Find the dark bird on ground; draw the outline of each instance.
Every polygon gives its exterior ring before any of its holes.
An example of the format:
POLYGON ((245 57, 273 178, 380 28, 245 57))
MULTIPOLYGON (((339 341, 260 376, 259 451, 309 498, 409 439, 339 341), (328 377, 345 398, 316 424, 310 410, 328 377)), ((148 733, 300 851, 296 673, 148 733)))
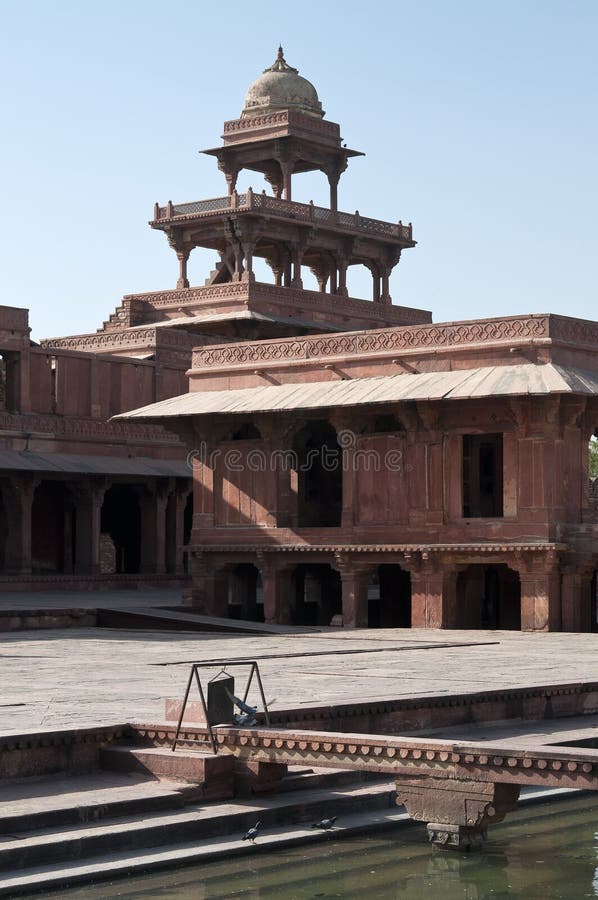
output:
POLYGON ((312 828, 320 828, 325 830, 329 830, 333 828, 335 823, 337 819, 337 815, 333 817, 325 818, 316 823, 312 824, 312 828))
POLYGON ((258 836, 261 825, 261 821, 258 821, 253 827, 249 829, 243 837, 242 840, 248 840, 254 843, 257 836, 258 836))

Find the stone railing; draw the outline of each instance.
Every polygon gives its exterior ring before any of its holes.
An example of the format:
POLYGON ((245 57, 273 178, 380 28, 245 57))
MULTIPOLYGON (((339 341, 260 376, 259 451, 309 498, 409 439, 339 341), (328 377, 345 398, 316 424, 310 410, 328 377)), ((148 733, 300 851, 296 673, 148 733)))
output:
POLYGON ((483 343, 511 343, 515 341, 548 338, 550 334, 550 315, 532 315, 509 318, 441 324, 429 324, 392 327, 361 332, 243 343, 232 346, 217 346, 194 352, 193 367, 201 367, 245 362, 252 363, 263 362, 267 360, 295 360, 354 355, 368 353, 420 348, 424 349, 462 346, 483 343))
POLYGON ((340 139, 340 127, 337 123, 319 119, 299 113, 293 110, 284 110, 274 113, 267 113, 260 115, 246 116, 239 119, 224 121, 224 135, 229 136, 236 133, 271 126, 292 125, 305 129, 333 138, 340 139))
POLYGON ((361 216, 358 211, 353 214, 316 206, 311 202, 307 204, 279 199, 263 194, 255 193, 250 189, 244 193, 234 193, 230 196, 174 205, 170 202, 164 207, 155 204, 153 225, 159 227, 162 223, 171 222, 176 219, 201 218, 228 212, 255 210, 263 210, 277 217, 322 225, 328 225, 395 239, 401 242, 413 243, 412 225, 400 222, 396 224, 361 216))

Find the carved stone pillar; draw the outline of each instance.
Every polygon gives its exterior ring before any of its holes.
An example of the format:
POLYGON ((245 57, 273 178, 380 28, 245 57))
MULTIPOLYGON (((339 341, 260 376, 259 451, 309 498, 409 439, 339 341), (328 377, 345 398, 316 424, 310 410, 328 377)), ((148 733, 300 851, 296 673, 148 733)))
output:
POLYGON ((454 627, 456 616, 456 590, 457 570, 453 567, 447 567, 435 559, 423 559, 419 561, 408 561, 400 564, 411 572, 412 602, 412 627, 429 628, 447 628, 454 627))
POLYGON ((192 579, 191 599, 193 608, 200 613, 211 616, 228 617, 228 572, 215 569, 215 561, 202 553, 192 551, 190 555, 190 572, 192 579))
POLYGON ((388 268, 384 268, 382 271, 381 280, 381 294, 379 298, 379 302, 386 304, 392 304, 392 299, 390 294, 389 285, 389 280, 392 269, 388 268))
POLYGON ((342 256, 337 256, 336 260, 338 275, 338 283, 335 292, 338 295, 348 297, 348 292, 346 283, 347 267, 347 259, 342 256))
POLYGON ((304 248, 298 243, 293 245, 292 255, 293 269, 293 275, 291 283, 291 287, 302 289, 303 285, 301 274, 301 266, 304 252, 304 248))
POLYGON ((532 558, 537 554, 525 555, 516 567, 519 572, 521 589, 521 631, 546 631, 559 630, 561 626, 561 608, 560 577, 556 553, 551 553, 541 554, 539 559, 532 558))
POLYGON ((7 519, 7 533, 5 549, 5 569, 6 573, 23 574, 30 574, 32 569, 31 548, 31 513, 35 490, 40 480, 29 475, 12 475, 9 481, 3 482, 2 489, 7 519))
POLYGON ((343 627, 348 628, 362 628, 368 626, 368 586, 371 566, 356 563, 344 554, 338 552, 335 556, 335 561, 332 565, 340 573, 342 589, 342 605, 343 627))
POLYGON ((292 567, 271 559, 266 556, 260 559, 258 553, 258 564, 262 577, 264 612, 264 619, 267 624, 291 624, 291 604, 293 593, 292 567))
POLYGON ((430 841, 441 848, 459 850, 475 850, 480 849, 486 836, 488 825, 502 821, 507 813, 516 807, 520 789, 520 785, 424 777, 397 779, 397 805, 404 805, 411 819, 426 822, 430 841))
POLYGON ((177 289, 189 288, 189 281, 187 275, 187 266, 189 255, 189 251, 181 251, 176 253, 179 264, 179 274, 176 285, 177 289))
POLYGON ((292 175, 294 167, 294 160, 280 161, 282 177, 283 199, 288 201, 292 201, 292 175))
POLYGON ((71 488, 71 492, 74 499, 76 512, 75 525, 75 548, 74 571, 79 574, 97 574, 100 570, 100 551, 101 513, 104 496, 110 485, 107 480, 102 479, 96 481, 79 483, 71 488))
POLYGON ((184 557, 184 532, 185 512, 189 496, 192 491, 192 486, 180 486, 175 489, 174 496, 174 533, 171 538, 174 546, 174 574, 181 575, 185 573, 184 557))
POLYGON ((169 487, 168 481, 158 481, 154 489, 146 488, 140 493, 141 518, 140 572, 145 573, 163 574, 166 570, 166 507, 168 499, 169 487))
POLYGON ((340 178, 341 171, 330 169, 326 172, 330 189, 330 209, 336 212, 338 209, 338 185, 340 178))

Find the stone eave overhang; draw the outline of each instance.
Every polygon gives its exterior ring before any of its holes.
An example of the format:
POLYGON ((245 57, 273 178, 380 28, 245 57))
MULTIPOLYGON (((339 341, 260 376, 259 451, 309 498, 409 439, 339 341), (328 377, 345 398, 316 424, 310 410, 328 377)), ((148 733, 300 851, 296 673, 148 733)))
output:
POLYGON ((340 553, 345 554, 358 553, 362 554, 375 553, 398 553, 406 556, 413 555, 425 558, 431 554, 448 553, 483 553, 490 554, 516 552, 523 553, 545 553, 564 552, 569 549, 567 544, 560 542, 535 542, 502 541, 498 542, 391 544, 312 543, 276 544, 253 543, 249 544, 190 544, 188 548, 194 552, 219 553, 253 553, 257 552, 270 553, 340 553))
POLYGON ((154 210, 154 218, 147 223, 156 230, 170 231, 213 221, 217 225, 232 215, 268 219, 294 226, 308 226, 324 233, 329 232, 336 234, 354 234, 366 239, 399 246, 406 249, 416 246, 417 242, 413 240, 411 224, 394 223, 362 216, 359 212, 352 213, 331 210, 325 207, 285 200, 248 190, 244 193, 229 196, 176 204, 168 203, 164 208, 156 204, 154 210))

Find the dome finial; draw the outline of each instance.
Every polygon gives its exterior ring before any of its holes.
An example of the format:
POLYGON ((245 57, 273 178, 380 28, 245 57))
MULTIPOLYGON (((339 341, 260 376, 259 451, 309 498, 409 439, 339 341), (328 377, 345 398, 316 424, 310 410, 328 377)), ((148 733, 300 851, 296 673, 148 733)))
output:
POLYGON ((298 70, 288 65, 284 57, 282 45, 279 45, 276 58, 272 66, 264 70, 264 73, 271 72, 284 72, 297 74, 298 70))

